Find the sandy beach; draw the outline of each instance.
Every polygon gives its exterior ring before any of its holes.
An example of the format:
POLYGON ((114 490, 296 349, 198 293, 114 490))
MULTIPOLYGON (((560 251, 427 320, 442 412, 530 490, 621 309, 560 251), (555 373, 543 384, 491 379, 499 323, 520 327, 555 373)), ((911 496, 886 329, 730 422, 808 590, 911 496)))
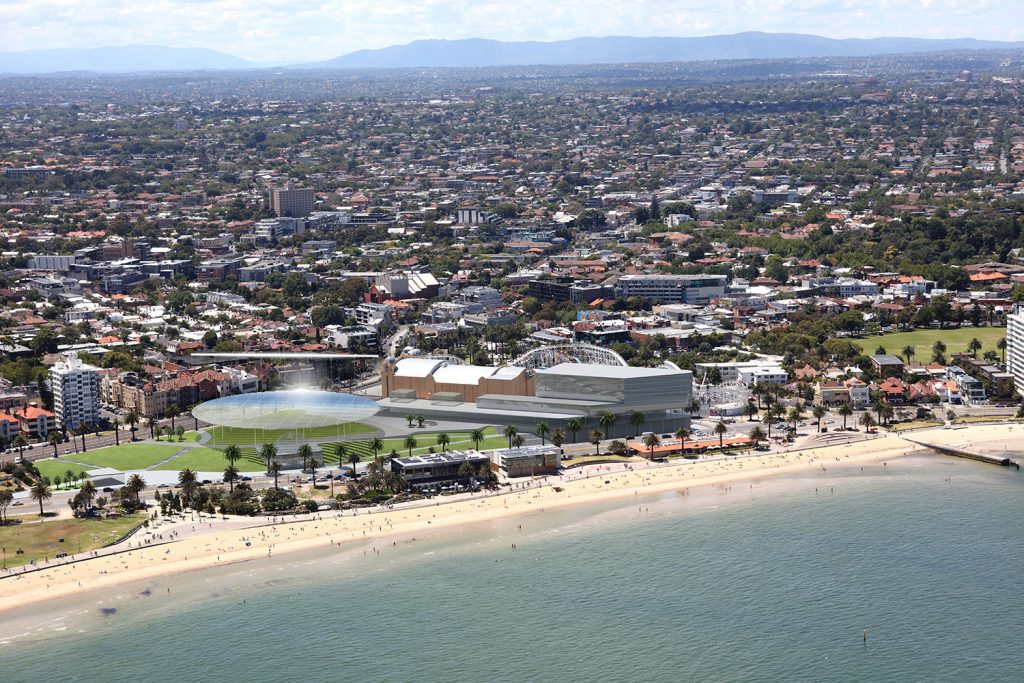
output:
MULTIPOLYGON (((184 522, 198 529, 192 534, 172 542, 135 547, 124 552, 0 578, 0 611, 15 610, 37 602, 59 599, 83 591, 107 588, 126 583, 333 545, 409 534, 548 509, 725 483, 787 473, 810 472, 831 466, 874 463, 921 451, 920 447, 896 436, 888 435, 850 444, 727 460, 685 461, 628 469, 618 464, 588 475, 571 473, 547 479, 552 485, 462 497, 448 502, 432 501, 405 508, 362 510, 354 512, 329 512, 271 525, 264 519, 230 519, 229 528, 213 521, 184 522), (203 533, 206 523, 219 527, 203 533), (238 528, 247 521, 250 528, 238 528)), ((986 432, 976 439, 999 438, 986 432)))

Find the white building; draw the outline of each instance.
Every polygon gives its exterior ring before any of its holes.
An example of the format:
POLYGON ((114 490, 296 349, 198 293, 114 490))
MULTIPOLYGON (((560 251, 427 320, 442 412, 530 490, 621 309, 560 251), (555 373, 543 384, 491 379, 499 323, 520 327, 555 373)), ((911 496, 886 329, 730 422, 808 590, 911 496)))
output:
POLYGON ((1007 316, 1007 340, 1006 359, 1007 371, 1014 376, 1014 384, 1019 393, 1024 387, 1024 308, 1017 306, 1013 313, 1007 316))
POLYGON ((622 298, 638 297, 650 301, 665 303, 684 303, 702 305, 709 303, 711 299, 722 297, 725 293, 727 282, 727 275, 685 275, 653 274, 651 275, 623 275, 617 283, 617 295, 622 298))
POLYGON ((99 374, 97 368, 83 363, 74 352, 66 355, 64 360, 57 363, 51 368, 49 377, 53 394, 54 411, 59 426, 72 430, 83 424, 94 425, 98 422, 100 401, 99 390, 99 374))

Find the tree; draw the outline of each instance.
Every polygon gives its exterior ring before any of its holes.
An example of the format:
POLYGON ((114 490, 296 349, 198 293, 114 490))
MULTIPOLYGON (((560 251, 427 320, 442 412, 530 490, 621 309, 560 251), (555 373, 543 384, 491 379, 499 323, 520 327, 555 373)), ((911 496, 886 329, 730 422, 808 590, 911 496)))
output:
POLYGON ((757 447, 762 440, 766 438, 765 431, 761 427, 757 426, 750 433, 750 437, 755 447, 757 447))
POLYGON ((233 484, 239 477, 239 470, 232 464, 228 464, 223 473, 223 480, 225 483, 229 483, 229 493, 233 493, 233 484))
POLYGON ((519 433, 516 427, 510 424, 509 424, 504 427, 503 431, 503 435, 507 438, 508 442, 508 447, 512 449, 512 444, 513 438, 519 433))
POLYGON ((73 434, 77 436, 81 437, 82 443, 82 451, 83 453, 87 452, 86 441, 85 437, 90 431, 89 426, 83 423, 74 429, 73 434))
POLYGON ((520 448, 524 446, 525 442, 525 437, 521 434, 516 434, 512 440, 512 447, 516 448, 520 448))
POLYGON ((792 427, 794 431, 797 429, 798 424, 803 417, 803 410, 801 404, 797 402, 790 410, 788 414, 788 420, 792 423, 792 427))
POLYGON ((582 425, 581 421, 577 418, 570 418, 566 424, 567 429, 572 433, 574 443, 578 442, 577 434, 580 429, 582 429, 582 425))
POLYGON ((774 411, 770 408, 765 413, 762 418, 762 422, 767 426, 767 435, 770 440, 771 437, 771 430, 773 423, 775 419, 774 411))
POLYGON ((632 411, 629 417, 630 424, 634 427, 635 437, 639 437, 641 427, 645 424, 645 418, 643 413, 639 411, 632 411))
POLYGON ((817 419, 817 431, 821 433, 821 421, 824 416, 828 413, 824 406, 816 405, 812 411, 813 416, 817 419))
POLYGON ((58 457, 58 444, 62 442, 61 435, 55 431, 51 432, 47 435, 47 441, 53 448, 54 459, 58 457))
POLYGON ((190 468, 183 468, 178 475, 178 485, 181 490, 182 497, 190 506, 194 503, 199 486, 199 480, 196 472, 190 468))
POLYGON ((136 410, 133 408, 126 413, 124 420, 130 427, 131 441, 137 441, 136 432, 136 425, 140 422, 140 417, 136 410))
POLYGON ((39 503, 39 514, 42 518, 44 514, 44 503, 52 498, 53 493, 48 482, 45 478, 39 478, 35 480, 30 488, 30 495, 31 499, 39 503))
POLYGON ((685 454, 685 441, 690 437, 690 432, 686 427, 681 427, 673 434, 676 438, 680 439, 680 454, 681 456, 685 454))
POLYGON ((847 428, 847 419, 853 415, 854 411, 852 405, 848 402, 844 402, 838 407, 838 412, 843 418, 843 430, 845 431, 847 428))
POLYGON ((409 458, 412 456, 412 452, 418 445, 417 439, 412 435, 408 435, 404 440, 403 445, 407 450, 409 458))
POLYGON ((425 417, 421 415, 417 415, 416 417, 417 427, 421 429, 424 427, 425 421, 425 417))
POLYGON ((969 342, 967 347, 973 358, 977 358, 977 352, 982 349, 982 343, 976 338, 972 338, 969 342))
POLYGON ((351 477, 354 482, 357 478, 357 474, 356 467, 361 459, 358 453, 354 451, 348 455, 348 462, 351 466, 351 477))
POLYGON ((595 445, 596 449, 595 454, 600 456, 600 443, 604 436, 601 430, 597 428, 593 428, 590 433, 590 443, 595 445))
POLYGON ((998 350, 1001 352, 1002 362, 1005 366, 1006 358, 1007 341, 1006 337, 1001 337, 998 341, 996 345, 998 350))
POLYGON ((172 405, 167 408, 166 414, 171 420, 171 430, 174 431, 176 427, 175 423, 175 419, 181 414, 180 408, 176 405, 172 405))
MULTIPOLYGON (((128 479, 125 486, 133 502, 137 507, 140 503, 140 494, 146 488, 146 483, 142 476, 138 474, 133 474, 128 479)), ((91 503, 91 494, 87 499, 91 503)), ((83 492, 86 490, 83 485, 83 492)), ((92 492, 95 493, 95 488, 92 492)))
POLYGON ((151 434, 151 438, 155 438, 155 434, 154 434, 157 423, 156 419, 153 417, 149 417, 146 419, 146 423, 149 429, 151 434))
POLYGON ((652 432, 646 435, 643 440, 644 445, 649 449, 649 459, 653 459, 655 448, 660 445, 661 441, 657 434, 652 432))
POLYGON ((296 453, 302 460, 304 470, 308 469, 309 460, 313 458, 313 449, 308 443, 304 443, 297 449, 296 453))
POLYGON ((416 421, 416 417, 411 414, 407 414, 405 417, 408 427, 412 429, 416 421))
POLYGON ((904 360, 907 364, 910 364, 915 355, 915 347, 909 343, 908 345, 904 346, 901 352, 904 360))
POLYGON ((268 466, 268 473, 274 477, 274 488, 277 489, 278 487, 278 478, 280 473, 282 469, 282 465, 276 460, 272 460, 268 466))
POLYGON ((747 417, 748 421, 753 421, 759 413, 759 409, 753 400, 748 400, 744 407, 744 415, 747 417))
POLYGON ((380 437, 376 437, 371 440, 370 444, 370 448, 374 455, 374 459, 376 459, 380 452, 384 447, 384 442, 380 437))
POLYGON ((13 501, 13 492, 9 489, 0 489, 0 525, 6 524, 6 511, 13 501))
POLYGON ((936 340, 932 347, 932 353, 933 361, 941 364, 945 364, 945 355, 947 348, 945 344, 940 340, 936 340))
POLYGON ((478 450, 480 449, 480 444, 485 438, 485 433, 484 429, 478 428, 470 431, 470 438, 474 443, 475 449, 478 450))
POLYGON ((617 421, 617 416, 609 411, 603 411, 599 414, 598 421, 599 425, 606 435, 611 436, 611 429, 617 421))
POLYGON ((551 436, 551 441, 553 445, 560 448, 563 444, 565 439, 565 434, 564 430, 560 428, 556 428, 553 432, 551 436))
POLYGON ((19 456, 23 456, 24 448, 29 445, 28 440, 23 433, 19 433, 15 440, 14 445, 18 448, 19 452, 19 456))
POLYGON ((233 444, 226 447, 224 451, 224 456, 230 465, 234 466, 241 457, 241 453, 240 448, 236 445, 233 444))
POLYGON ((542 421, 536 425, 536 431, 537 435, 541 437, 542 441, 542 446, 546 444, 546 439, 550 432, 550 427, 546 421, 542 421))
POLYGON ((860 424, 865 427, 865 432, 870 432, 872 428, 876 426, 876 421, 869 411, 865 411, 860 418, 859 421, 860 424))
POLYGON ((446 432, 442 432, 437 435, 436 440, 437 445, 441 448, 442 451, 447 451, 450 443, 450 438, 446 432))
POLYGON ((272 443, 264 443, 260 450, 260 457, 266 464, 269 472, 270 465, 278 455, 278 451, 276 445, 272 443))
POLYGON ((719 437, 719 442, 720 448, 724 446, 724 436, 728 431, 728 426, 721 420, 716 423, 713 430, 715 434, 719 437))

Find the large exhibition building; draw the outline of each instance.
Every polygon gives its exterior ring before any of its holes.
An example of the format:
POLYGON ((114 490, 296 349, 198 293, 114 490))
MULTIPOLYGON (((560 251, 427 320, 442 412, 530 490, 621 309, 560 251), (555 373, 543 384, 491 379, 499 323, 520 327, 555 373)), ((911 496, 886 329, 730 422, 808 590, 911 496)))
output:
POLYGON ((383 413, 395 415, 421 415, 427 418, 497 425, 511 424, 530 432, 542 420, 552 428, 566 428, 567 421, 574 418, 593 429, 600 414, 607 411, 620 417, 608 436, 617 438, 631 434, 627 416, 637 411, 644 414, 644 431, 669 432, 689 425, 688 407, 691 399, 692 373, 673 367, 649 368, 564 361, 546 369, 511 366, 494 367, 453 364, 450 360, 418 357, 397 359, 387 359, 382 369, 382 399, 379 404, 383 413))

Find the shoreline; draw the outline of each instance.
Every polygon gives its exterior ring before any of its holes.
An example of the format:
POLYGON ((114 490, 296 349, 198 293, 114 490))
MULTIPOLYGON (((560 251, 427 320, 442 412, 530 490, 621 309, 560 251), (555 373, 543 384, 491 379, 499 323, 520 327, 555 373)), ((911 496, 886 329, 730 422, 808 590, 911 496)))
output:
POLYGON ((543 486, 423 505, 361 513, 326 513, 319 518, 270 524, 257 522, 245 528, 215 530, 180 540, 132 548, 120 552, 0 578, 0 614, 42 602, 50 602, 82 592, 111 588, 119 585, 318 548, 450 528, 515 515, 685 489, 822 469, 833 463, 845 466, 872 463, 928 451, 893 434, 865 441, 729 460, 675 462, 634 469, 620 467, 570 479, 549 478, 543 486))

